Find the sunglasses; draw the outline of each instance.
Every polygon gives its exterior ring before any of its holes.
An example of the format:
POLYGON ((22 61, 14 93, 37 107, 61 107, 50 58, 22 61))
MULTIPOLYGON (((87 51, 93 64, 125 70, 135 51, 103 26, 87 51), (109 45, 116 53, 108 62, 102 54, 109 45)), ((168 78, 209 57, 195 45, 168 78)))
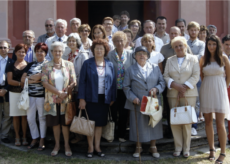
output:
POLYGON ((0 47, 0 49, 8 49, 8 47, 0 47))
POLYGON ((52 27, 54 26, 50 24, 46 24, 45 27, 52 27))

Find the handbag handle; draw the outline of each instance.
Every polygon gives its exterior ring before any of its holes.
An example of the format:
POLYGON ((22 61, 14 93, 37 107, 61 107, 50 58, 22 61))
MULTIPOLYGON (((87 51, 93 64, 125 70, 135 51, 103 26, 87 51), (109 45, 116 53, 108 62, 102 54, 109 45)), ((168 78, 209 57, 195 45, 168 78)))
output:
POLYGON ((153 91, 151 91, 150 94, 151 99, 154 98, 158 98, 157 95, 153 96, 153 91))
POLYGON ((25 81, 23 90, 27 90, 28 92, 28 78, 25 78, 25 81))
MULTIPOLYGON (((87 110, 85 108, 86 118, 87 116, 87 121, 89 121, 89 116, 88 118, 87 110)), ((81 111, 80 109, 78 117, 80 118, 82 113, 81 114, 82 109, 81 111)))
POLYGON ((108 119, 109 117, 108 121, 113 121, 112 118, 111 109, 109 107, 109 115, 108 119))
MULTIPOLYGON (((178 107, 178 105, 180 98, 178 93, 176 105, 175 107, 178 107)), ((184 97, 185 101, 185 105, 188 106, 188 102, 185 96, 184 97)))

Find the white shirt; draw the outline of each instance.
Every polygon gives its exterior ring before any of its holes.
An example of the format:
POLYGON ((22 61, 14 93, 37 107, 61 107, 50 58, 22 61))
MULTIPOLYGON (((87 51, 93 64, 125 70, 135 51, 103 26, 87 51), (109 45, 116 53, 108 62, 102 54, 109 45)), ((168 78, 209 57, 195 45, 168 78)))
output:
POLYGON ((5 85, 6 76, 5 71, 8 58, 8 57, 7 55, 4 59, 0 54, 0 85, 3 86, 5 85))
POLYGON ((103 67, 103 71, 98 72, 98 94, 105 94, 105 67, 103 67), (100 73, 104 72, 103 73, 103 74, 100 73))
MULTIPOLYGON (((160 52, 161 49, 164 44, 162 40, 159 38, 154 36, 156 48, 155 51, 160 52)), ((142 37, 139 37, 136 41, 135 48, 136 48, 140 46, 142 46, 141 41, 142 37)))
POLYGON ((141 66, 137 63, 139 69, 145 79, 146 79, 147 75, 147 68, 145 67, 147 67, 146 63, 143 67, 141 66))
MULTIPOLYGON (((82 44, 79 50, 80 51, 88 51, 90 50, 85 50, 84 47, 84 45, 82 44)), ((92 40, 88 38, 87 39, 88 42, 91 48, 92 45, 92 40)))
POLYGON ((54 74, 55 84, 56 88, 60 91, 64 90, 63 89, 64 83, 64 78, 62 74, 62 70, 56 69, 55 70, 54 74))
MULTIPOLYGON (((178 61, 178 65, 179 69, 180 69, 183 62, 185 58, 185 57, 181 58, 177 58, 178 61)), ((187 80, 184 84, 190 88, 190 89, 194 89, 194 87, 191 83, 190 84, 187 80)), ((171 84, 174 80, 170 78, 168 82, 168 87, 171 91, 172 87, 171 89, 171 84)))
POLYGON ((118 31, 117 26, 116 28, 113 24, 112 33, 113 34, 118 31))
POLYGON ((147 60, 152 64, 158 64, 162 62, 163 62, 164 58, 164 57, 160 52, 152 51, 150 54, 150 58, 147 60))
POLYGON ((112 37, 112 33, 111 35, 107 37, 109 41, 109 43, 113 45, 112 37))

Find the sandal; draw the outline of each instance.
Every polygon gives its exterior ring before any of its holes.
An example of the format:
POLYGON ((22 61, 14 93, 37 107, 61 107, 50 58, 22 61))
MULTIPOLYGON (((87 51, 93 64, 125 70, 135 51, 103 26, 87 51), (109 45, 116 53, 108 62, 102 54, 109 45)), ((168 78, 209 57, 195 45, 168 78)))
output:
POLYGON ((176 150, 173 154, 174 157, 179 157, 181 153, 182 152, 178 152, 176 150))
POLYGON ((15 146, 21 146, 20 138, 15 138, 15 146))
POLYGON ((27 139, 26 138, 22 138, 23 142, 22 141, 23 146, 27 146, 28 144, 27 139))
POLYGON ((86 157, 91 158, 93 157, 93 152, 89 153, 90 152, 87 152, 86 157))
POLYGON ((37 140, 34 144, 30 144, 28 147, 28 149, 32 149, 36 147, 38 145, 38 141, 37 140))
POLYGON ((53 157, 57 155, 58 154, 60 149, 56 151, 53 150, 51 153, 51 157, 52 155, 53 157))
MULTIPOLYGON (((208 158, 210 162, 214 161, 215 160, 215 156, 208 155, 210 156, 208 158)), ((216 152, 216 150, 214 149, 210 149, 210 152, 216 152)))
MULTIPOLYGON (((149 152, 153 157, 158 158, 160 157, 160 155, 157 151, 157 153, 153 153, 149 151, 149 152)), ((158 148, 156 146, 152 146, 149 148, 156 149, 158 148)))
POLYGON ((183 155, 186 159, 187 158, 190 156, 190 153, 188 152, 184 152, 183 155))
POLYGON ((94 154, 100 157, 104 157, 106 155, 102 152, 100 152, 94 151, 94 154))
POLYGON ((37 150, 39 151, 43 151, 45 149, 45 145, 41 146, 39 146, 37 150))
MULTIPOLYGON (((138 158, 139 157, 139 153, 134 153, 133 156, 134 158, 138 158)), ((136 149, 141 149, 140 154, 143 152, 142 147, 136 147, 136 149)))
MULTIPOLYGON (((215 162, 215 164, 223 164, 223 160, 221 160, 217 159, 215 162)), ((226 155, 222 153, 219 155, 222 156, 226 157, 226 155)))

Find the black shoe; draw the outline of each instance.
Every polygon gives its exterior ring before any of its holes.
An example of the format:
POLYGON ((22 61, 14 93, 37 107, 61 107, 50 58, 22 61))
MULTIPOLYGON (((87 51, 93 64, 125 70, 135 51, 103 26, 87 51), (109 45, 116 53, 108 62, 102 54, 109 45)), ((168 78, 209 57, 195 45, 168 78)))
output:
POLYGON ((218 142, 217 146, 220 147, 220 142, 218 142))
POLYGON ((94 151, 94 154, 100 157, 104 157, 106 155, 102 152, 98 152, 94 151))
POLYGON ((230 144, 230 140, 228 140, 228 144, 230 144))
POLYGON ((91 153, 87 152, 86 157, 91 158, 93 157, 93 152, 91 153))
POLYGON ((7 138, 3 138, 5 139, 1 139, 2 142, 7 143, 11 143, 11 141, 7 138))

